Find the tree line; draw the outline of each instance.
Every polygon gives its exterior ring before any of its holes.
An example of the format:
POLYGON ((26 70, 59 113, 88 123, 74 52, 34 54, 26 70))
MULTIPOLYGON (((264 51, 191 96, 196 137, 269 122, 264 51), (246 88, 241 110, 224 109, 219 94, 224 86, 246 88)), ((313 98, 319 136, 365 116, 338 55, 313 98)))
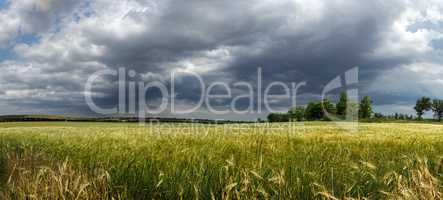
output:
POLYGON ((351 102, 348 97, 347 93, 343 91, 340 93, 340 97, 336 105, 327 98, 320 101, 313 101, 309 102, 306 106, 297 106, 291 109, 286 113, 272 113, 267 116, 269 122, 278 122, 301 121, 317 121, 321 120, 326 121, 330 121, 332 116, 342 119, 346 119, 347 115, 353 115, 357 116, 361 119, 370 119, 373 112, 372 109, 372 99, 368 96, 363 97, 360 102, 351 102))
POLYGON ((278 122, 301 121, 330 121, 332 116, 341 119, 356 119, 354 118, 346 118, 348 114, 358 116, 358 120, 364 120, 368 121, 373 120, 381 121, 396 120, 423 120, 423 115, 430 111, 433 112, 434 119, 441 122, 443 118, 443 100, 439 99, 432 99, 428 97, 422 97, 418 99, 414 108, 417 114, 417 116, 396 113, 392 115, 384 115, 380 113, 374 113, 372 109, 372 99, 368 96, 363 97, 360 102, 351 102, 348 97, 347 93, 343 90, 340 94, 339 101, 335 104, 326 98, 320 101, 311 101, 305 106, 297 106, 284 113, 272 113, 267 116, 269 122, 278 122))

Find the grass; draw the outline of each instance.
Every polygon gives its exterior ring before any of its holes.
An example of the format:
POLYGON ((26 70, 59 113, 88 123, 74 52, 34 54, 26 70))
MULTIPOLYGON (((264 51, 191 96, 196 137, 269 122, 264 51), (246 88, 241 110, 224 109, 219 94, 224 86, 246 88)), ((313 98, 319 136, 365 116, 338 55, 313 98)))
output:
POLYGON ((129 123, 31 122, 27 123, 1 123, 0 176, 2 187, 0 198, 5 199, 209 199, 406 199, 441 199, 443 190, 443 126, 429 124, 361 123, 359 133, 351 133, 329 122, 311 122, 303 124, 218 125, 172 124, 149 125, 144 127, 129 123))

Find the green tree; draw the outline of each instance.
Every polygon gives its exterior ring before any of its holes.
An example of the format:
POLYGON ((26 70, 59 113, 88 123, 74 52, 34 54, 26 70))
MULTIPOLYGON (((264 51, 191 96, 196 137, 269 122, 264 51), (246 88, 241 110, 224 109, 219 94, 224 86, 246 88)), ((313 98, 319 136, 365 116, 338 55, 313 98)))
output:
POLYGON ((277 120, 277 115, 275 113, 271 113, 267 116, 268 122, 276 122, 277 120))
POLYGON ((305 110, 305 117, 306 119, 311 121, 314 120, 329 120, 325 114, 325 112, 327 112, 331 114, 335 114, 336 112, 336 110, 334 104, 331 103, 329 99, 324 99, 320 102, 309 102, 305 110))
POLYGON ((434 113, 435 118, 437 118, 439 122, 440 122, 443 116, 443 100, 435 99, 434 99, 432 103, 432 109, 434 113))
POLYGON ((369 96, 366 96, 361 100, 360 107, 359 111, 360 115, 359 117, 363 119, 367 119, 371 117, 372 111, 372 102, 369 96))
POLYGON ((418 99, 414 108, 417 114, 418 118, 418 120, 422 120, 422 117, 425 112, 431 110, 432 105, 431 100, 431 99, 427 97, 423 97, 419 99, 418 99))
POLYGON ((285 113, 272 113, 268 115, 268 118, 267 116, 269 122, 288 122, 289 120, 289 115, 285 113))
POLYGON ((374 113, 374 118, 377 119, 385 119, 386 117, 381 113, 374 113))
POLYGON ((322 119, 325 120, 330 120, 325 113, 332 114, 336 114, 337 111, 334 105, 329 99, 325 98, 326 99, 323 99, 321 103, 323 114, 323 115, 322 119))
POLYGON ((352 121, 356 121, 358 120, 359 112, 359 103, 354 101, 349 101, 346 110, 347 108, 346 115, 346 119, 352 121))
POLYGON ((301 106, 296 106, 296 107, 291 109, 288 113, 290 116, 292 120, 301 121, 303 121, 305 118, 305 108, 301 106))
POLYGON ((348 100, 348 96, 346 92, 347 91, 344 91, 340 93, 340 97, 338 103, 336 104, 337 114, 337 115, 344 116, 346 115, 348 100))
POLYGON ((318 120, 322 119, 324 115, 322 106, 320 102, 309 102, 305 110, 305 118, 310 121, 317 120, 318 120))

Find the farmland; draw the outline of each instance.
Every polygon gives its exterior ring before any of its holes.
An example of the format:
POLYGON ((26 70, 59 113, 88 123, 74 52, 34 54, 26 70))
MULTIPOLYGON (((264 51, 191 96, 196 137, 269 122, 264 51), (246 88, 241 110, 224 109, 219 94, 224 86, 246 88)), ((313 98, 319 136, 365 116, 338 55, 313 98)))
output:
POLYGON ((200 199, 344 199, 441 199, 443 194, 443 126, 436 124, 390 123, 360 123, 358 132, 351 132, 333 123, 323 122, 224 125, 182 124, 166 123, 142 126, 135 123, 41 122, 21 122, 17 123, 1 123, 0 176, 1 186, 0 199, 200 199))

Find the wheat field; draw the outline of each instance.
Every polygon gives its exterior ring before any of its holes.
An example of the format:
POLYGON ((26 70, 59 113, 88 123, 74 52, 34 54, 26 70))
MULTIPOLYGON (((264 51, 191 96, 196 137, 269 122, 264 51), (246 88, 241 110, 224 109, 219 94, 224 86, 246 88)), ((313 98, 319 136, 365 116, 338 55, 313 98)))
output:
POLYGON ((35 122, 22 123, 0 123, 1 142, 0 157, 0 199, 441 199, 443 195, 443 126, 434 124, 359 123, 359 130, 351 132, 331 122, 220 125, 186 124, 149 124, 145 126, 129 123, 35 122))

